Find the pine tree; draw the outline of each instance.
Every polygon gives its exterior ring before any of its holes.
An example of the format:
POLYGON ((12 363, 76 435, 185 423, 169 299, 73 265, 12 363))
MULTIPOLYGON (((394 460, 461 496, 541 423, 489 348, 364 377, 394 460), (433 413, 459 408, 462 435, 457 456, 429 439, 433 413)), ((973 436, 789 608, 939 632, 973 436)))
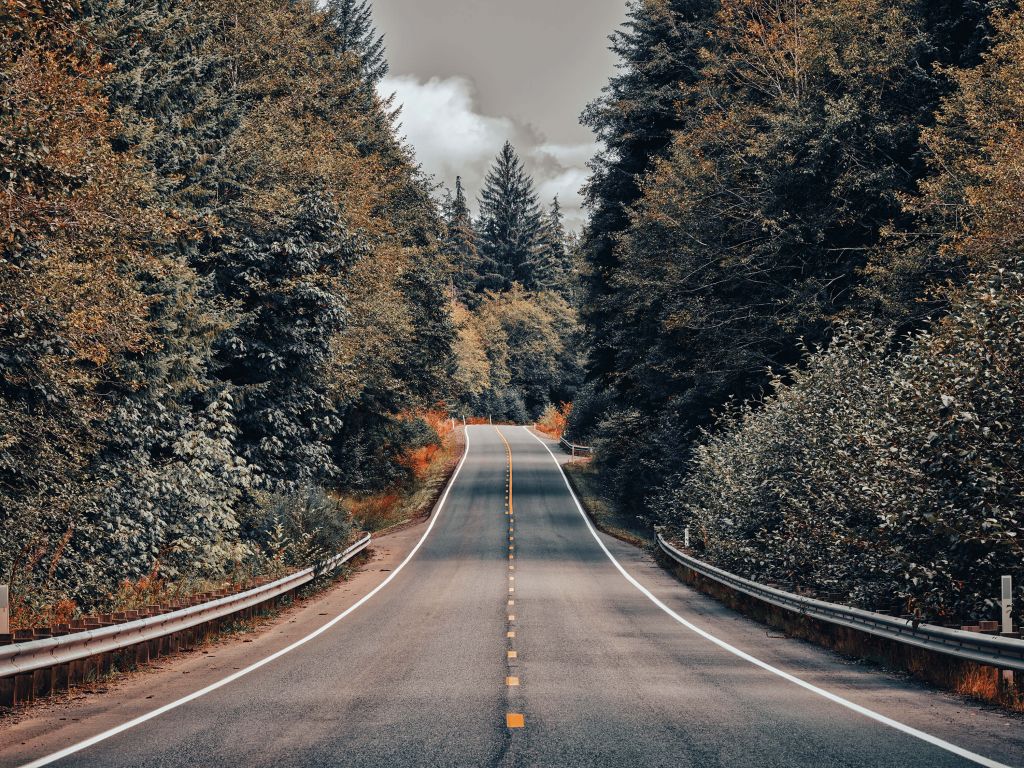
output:
POLYGON ((366 88, 372 89, 384 79, 389 71, 383 35, 378 34, 373 22, 373 10, 371 0, 328 0, 325 9, 329 23, 333 28, 334 33, 331 37, 331 42, 338 52, 351 54, 357 57, 362 81, 366 88))
POLYGON ((542 225, 538 202, 532 178, 527 175, 520 159, 510 142, 506 142, 485 179, 479 200, 480 217, 478 227, 481 264, 478 290, 508 291, 517 282, 529 291, 537 288, 536 274, 542 225))
POLYGON ((480 257, 477 246, 477 237, 475 232, 461 177, 456 178, 455 194, 448 193, 442 207, 445 229, 442 248, 451 263, 453 272, 452 284, 456 297, 465 303, 472 305, 476 302, 476 289, 480 279, 479 273, 480 257))
POLYGON ((238 321, 216 341, 221 375, 243 401, 238 417, 240 452, 262 473, 264 485, 274 491, 294 491, 302 484, 325 484, 337 473, 328 448, 338 425, 329 379, 333 339, 345 322, 345 302, 335 275, 355 257, 356 243, 342 225, 333 202, 319 189, 306 193, 294 214, 280 213, 265 231, 243 234, 237 228, 218 256, 216 282, 219 293, 238 308, 238 321))
POLYGON ((606 149, 592 161, 593 173, 586 188, 586 203, 591 215, 583 236, 583 251, 589 266, 583 315, 590 341, 589 377, 601 379, 603 389, 618 368, 608 334, 612 321, 621 311, 613 284, 619 258, 616 248, 617 237, 629 227, 628 208, 641 196, 640 181, 655 159, 663 155, 676 129, 683 125, 678 104, 681 98, 680 84, 695 84, 701 69, 700 51, 705 45, 718 4, 717 0, 630 0, 627 22, 611 36, 611 50, 619 56, 619 72, 610 81, 603 96, 588 106, 581 121, 593 130, 606 149))
POLYGON ((553 200, 550 207, 544 214, 541 235, 541 248, 535 272, 535 281, 536 289, 554 291, 572 305, 576 298, 576 284, 578 277, 576 273, 569 248, 569 241, 564 224, 564 216, 557 195, 553 200))

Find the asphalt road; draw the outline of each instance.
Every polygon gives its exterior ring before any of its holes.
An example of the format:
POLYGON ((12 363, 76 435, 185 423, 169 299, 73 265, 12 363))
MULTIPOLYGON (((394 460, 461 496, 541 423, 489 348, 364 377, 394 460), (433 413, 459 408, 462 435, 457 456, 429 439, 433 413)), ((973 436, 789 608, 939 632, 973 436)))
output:
POLYGON ((467 458, 421 547, 380 591, 320 636, 231 683, 57 761, 60 766, 690 766, 950 766, 1024 764, 1024 735, 1020 721, 886 675, 851 665, 833 655, 801 643, 775 638, 655 569, 640 551, 593 533, 575 505, 552 454, 524 428, 471 427, 467 458), (819 688, 811 691, 747 660, 678 622, 619 572, 611 556, 672 610, 714 636, 819 688), (918 736, 874 719, 824 695, 839 697, 921 732, 918 736), (964 757, 927 739, 945 740, 975 753, 964 757), (511 454, 511 500, 506 496, 511 454))

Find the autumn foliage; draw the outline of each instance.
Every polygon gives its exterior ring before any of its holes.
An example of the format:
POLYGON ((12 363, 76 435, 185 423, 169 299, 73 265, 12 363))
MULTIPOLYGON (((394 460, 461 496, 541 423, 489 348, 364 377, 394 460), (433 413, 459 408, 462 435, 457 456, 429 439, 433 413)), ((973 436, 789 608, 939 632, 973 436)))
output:
POLYGON ((333 498, 348 493, 389 493, 430 463, 437 436, 419 414, 450 395, 449 366, 454 329, 445 292, 448 270, 438 244, 443 230, 430 187, 395 131, 391 106, 375 94, 387 63, 364 1, 282 1, 4 0, 0 8, 0 575, 27 616, 61 615, 65 605, 110 606, 125 598, 125 584, 146 586, 156 563, 166 584, 199 583, 318 558, 350 533, 349 510, 333 498))

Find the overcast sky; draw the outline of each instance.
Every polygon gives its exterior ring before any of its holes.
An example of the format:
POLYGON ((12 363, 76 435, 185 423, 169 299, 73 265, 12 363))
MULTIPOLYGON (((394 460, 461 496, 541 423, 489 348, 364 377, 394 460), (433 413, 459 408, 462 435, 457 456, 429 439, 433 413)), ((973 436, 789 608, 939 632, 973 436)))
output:
POLYGON ((535 179, 545 203, 558 194, 574 228, 581 224, 578 191, 587 177, 586 162, 596 149, 589 130, 579 125, 578 118, 586 104, 598 95, 614 70, 615 57, 607 50, 607 37, 625 17, 625 0, 375 0, 375 21, 386 40, 391 73, 380 89, 386 94, 395 93, 403 108, 401 126, 425 169, 450 186, 462 174, 471 200, 475 198, 486 170, 506 139, 513 141, 535 179))

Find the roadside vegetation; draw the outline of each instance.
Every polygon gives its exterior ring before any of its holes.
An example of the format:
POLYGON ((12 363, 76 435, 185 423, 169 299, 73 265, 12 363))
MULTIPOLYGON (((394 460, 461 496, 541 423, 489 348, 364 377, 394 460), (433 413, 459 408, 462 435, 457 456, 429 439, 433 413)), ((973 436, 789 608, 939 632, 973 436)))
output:
POLYGON ((734 0, 635 0, 628 23, 613 39, 623 67, 583 117, 607 144, 587 189, 591 218, 581 243, 589 280, 582 310, 590 350, 585 383, 574 402, 566 436, 596 446, 594 465, 609 503, 677 536, 688 526, 698 554, 748 577, 809 588, 850 603, 957 625, 995 617, 1000 575, 1014 576, 1018 625, 1024 618, 1024 403, 1022 359, 1022 202, 1024 17, 1013 2, 956 3, 734 0))
POLYGON ((208 584, 313 562, 347 543, 353 532, 349 496, 407 492, 439 437, 428 414, 459 395, 451 386, 456 329, 447 292, 452 270, 440 246, 445 227, 431 186, 395 133, 393 106, 375 95, 387 66, 365 2, 174 1, 156 4, 134 0, 16 0, 0 10, 0 217, 0 582, 10 583, 15 607, 27 618, 110 607, 121 602, 125 583, 208 584))

